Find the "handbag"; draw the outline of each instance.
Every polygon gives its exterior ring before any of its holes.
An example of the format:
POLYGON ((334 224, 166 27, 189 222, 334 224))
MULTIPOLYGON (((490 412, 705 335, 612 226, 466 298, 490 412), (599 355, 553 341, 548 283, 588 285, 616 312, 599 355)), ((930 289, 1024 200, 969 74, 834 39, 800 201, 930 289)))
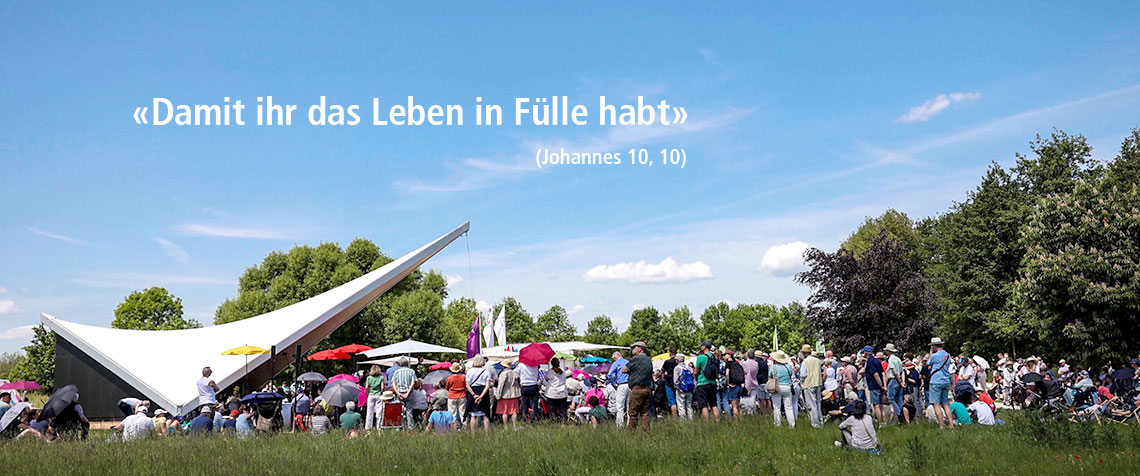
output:
POLYGON ((765 385, 765 391, 770 394, 774 394, 778 393, 778 370, 775 376, 769 378, 765 385))

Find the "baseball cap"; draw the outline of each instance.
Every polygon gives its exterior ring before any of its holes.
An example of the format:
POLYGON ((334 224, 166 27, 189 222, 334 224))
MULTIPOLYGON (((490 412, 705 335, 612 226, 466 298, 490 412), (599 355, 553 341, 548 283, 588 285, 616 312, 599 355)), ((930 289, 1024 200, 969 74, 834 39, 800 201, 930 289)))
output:
POLYGON ((869 345, 865 346, 864 346, 862 350, 863 353, 873 353, 874 351, 873 347, 869 345))

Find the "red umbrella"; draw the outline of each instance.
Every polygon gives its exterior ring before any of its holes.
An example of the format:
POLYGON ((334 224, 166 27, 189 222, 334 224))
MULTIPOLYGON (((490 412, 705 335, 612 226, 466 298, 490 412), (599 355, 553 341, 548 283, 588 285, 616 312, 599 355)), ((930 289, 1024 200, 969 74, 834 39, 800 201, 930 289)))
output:
POLYGON ((520 350, 519 355, 519 362, 532 366, 537 366, 549 363, 556 352, 546 343, 533 343, 520 350))
POLYGON ((40 385, 35 382, 31 381, 15 381, 0 385, 0 390, 34 390, 41 389, 40 385))
POLYGON ((307 360, 313 361, 320 360, 342 360, 351 359, 351 355, 347 353, 333 349, 331 350, 326 350, 317 352, 307 357, 307 360))
POLYGON ((349 344, 337 348, 332 350, 342 352, 348 354, 355 354, 370 350, 373 348, 365 345, 357 344, 349 344))
POLYGON ((433 365, 428 370, 449 370, 452 364, 451 362, 440 362, 433 365))
POLYGON ((347 374, 339 374, 329 378, 328 383, 332 383, 339 380, 347 380, 354 383, 358 383, 360 381, 357 377, 347 374))

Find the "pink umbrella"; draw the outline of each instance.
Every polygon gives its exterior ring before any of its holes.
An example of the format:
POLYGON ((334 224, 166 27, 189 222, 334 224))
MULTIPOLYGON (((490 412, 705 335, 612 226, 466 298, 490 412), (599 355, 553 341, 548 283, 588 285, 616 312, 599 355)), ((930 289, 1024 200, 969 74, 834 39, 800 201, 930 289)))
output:
POLYGON ((40 385, 35 382, 26 380, 24 381, 17 381, 6 383, 0 386, 0 390, 36 390, 41 389, 40 385))
POLYGON ((589 378, 590 376, 588 373, 583 370, 576 368, 572 369, 571 368, 572 377, 577 378, 580 374, 584 378, 589 378))
POLYGON ((357 402, 357 408, 363 409, 367 407, 367 393, 362 385, 360 387, 360 391, 357 402))
POLYGON ((546 343, 533 343, 520 350, 519 355, 519 362, 531 366, 548 365, 556 352, 546 343))
POLYGON ((451 362, 440 362, 430 367, 429 370, 449 370, 452 364, 451 362))
POLYGON ((338 380, 347 380, 357 384, 360 380, 356 377, 348 374, 338 374, 328 379, 328 383, 334 382, 338 380))

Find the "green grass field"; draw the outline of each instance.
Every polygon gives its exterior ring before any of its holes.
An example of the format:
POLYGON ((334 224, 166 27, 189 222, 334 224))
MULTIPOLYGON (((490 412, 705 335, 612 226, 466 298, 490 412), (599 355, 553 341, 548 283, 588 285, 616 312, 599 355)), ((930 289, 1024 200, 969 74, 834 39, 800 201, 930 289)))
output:
POLYGON ((243 440, 232 438, 157 438, 128 444, 103 442, 107 432, 94 433, 90 441, 45 443, 27 440, 0 445, 0 466, 6 474, 271 474, 568 475, 613 474, 834 474, 838 475, 933 474, 1088 474, 1111 475, 1140 474, 1140 426, 1102 426, 1066 423, 1042 423, 1006 413, 1014 421, 1006 427, 968 426, 945 432, 930 424, 884 428, 878 432, 885 454, 874 456, 833 447, 838 431, 833 424, 819 431, 802 424, 795 429, 776 429, 768 418, 745 418, 736 423, 661 422, 647 435, 609 426, 598 428, 545 425, 512 430, 495 427, 490 435, 461 433, 442 435, 384 433, 350 441, 338 433, 316 437, 302 433, 243 440))

